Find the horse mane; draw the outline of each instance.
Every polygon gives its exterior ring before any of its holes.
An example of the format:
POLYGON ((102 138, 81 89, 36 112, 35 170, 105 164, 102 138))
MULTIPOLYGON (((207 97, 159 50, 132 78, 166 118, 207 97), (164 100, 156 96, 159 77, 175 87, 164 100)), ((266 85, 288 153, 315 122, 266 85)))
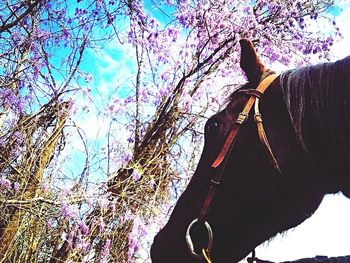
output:
POLYGON ((341 157, 345 157, 345 161, 349 162, 350 136, 350 56, 333 63, 325 63, 287 71, 281 74, 280 81, 287 109, 296 132, 296 136, 307 153, 314 160, 320 157, 314 155, 317 151, 313 149, 317 143, 322 144, 323 150, 327 150, 327 156, 335 158, 341 157), (317 137, 319 141, 315 141, 313 137, 317 137))

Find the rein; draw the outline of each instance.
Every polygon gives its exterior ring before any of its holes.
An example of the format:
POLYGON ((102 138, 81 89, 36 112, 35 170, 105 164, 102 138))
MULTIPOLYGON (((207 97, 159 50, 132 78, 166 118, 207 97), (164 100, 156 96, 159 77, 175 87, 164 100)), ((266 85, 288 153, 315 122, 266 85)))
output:
POLYGON ((236 139, 239 133, 240 129, 247 120, 250 112, 254 104, 254 119, 257 125, 258 135, 260 141, 271 163, 276 170, 281 173, 278 163, 273 153, 267 138, 263 125, 262 116, 259 110, 259 101, 267 88, 278 76, 277 74, 273 74, 263 78, 263 79, 255 90, 246 90, 240 91, 251 96, 250 97, 243 110, 238 116, 220 152, 211 166, 214 172, 210 181, 209 189, 201 208, 198 218, 194 219, 189 225, 186 232, 186 241, 190 254, 195 258, 200 260, 204 259, 208 263, 213 263, 210 256, 213 240, 213 232, 209 224, 206 220, 210 207, 218 186, 220 185, 228 157, 226 158, 230 153, 235 145, 236 139), (190 232, 195 223, 199 223, 205 226, 208 234, 208 244, 206 248, 202 248, 201 254, 196 253, 194 247, 190 232))

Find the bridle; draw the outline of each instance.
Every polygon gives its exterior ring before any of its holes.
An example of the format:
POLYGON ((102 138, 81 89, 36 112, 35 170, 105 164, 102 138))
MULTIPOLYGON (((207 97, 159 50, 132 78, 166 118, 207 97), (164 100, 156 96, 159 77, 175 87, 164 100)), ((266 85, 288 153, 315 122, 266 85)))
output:
POLYGON ((242 111, 238 116, 220 152, 211 166, 214 170, 214 172, 211 178, 209 189, 201 208, 198 218, 195 218, 189 225, 186 232, 186 241, 190 254, 195 258, 200 260, 205 259, 208 263, 212 262, 210 255, 213 241, 213 232, 209 224, 206 220, 211 204, 218 187, 221 183, 222 177, 228 158, 226 158, 231 152, 234 147, 237 137, 241 128, 247 120, 250 112, 254 104, 254 119, 257 126, 258 136, 261 143, 266 152, 273 167, 280 173, 281 173, 278 163, 273 153, 267 138, 263 125, 262 116, 259 110, 259 101, 262 97, 265 91, 278 76, 278 74, 272 74, 267 76, 263 76, 260 83, 256 89, 242 90, 240 91, 250 96, 242 111), (206 228, 208 235, 208 243, 207 247, 201 250, 202 254, 196 254, 190 232, 192 228, 196 223, 202 224, 206 228))

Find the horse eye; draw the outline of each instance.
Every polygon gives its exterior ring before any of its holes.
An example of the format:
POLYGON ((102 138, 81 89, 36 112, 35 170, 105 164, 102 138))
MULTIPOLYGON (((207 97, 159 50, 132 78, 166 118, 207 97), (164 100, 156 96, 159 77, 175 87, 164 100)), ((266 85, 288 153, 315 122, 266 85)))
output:
POLYGON ((219 125, 217 121, 209 121, 207 124, 207 129, 209 129, 210 131, 210 129, 218 127, 218 125, 219 125))

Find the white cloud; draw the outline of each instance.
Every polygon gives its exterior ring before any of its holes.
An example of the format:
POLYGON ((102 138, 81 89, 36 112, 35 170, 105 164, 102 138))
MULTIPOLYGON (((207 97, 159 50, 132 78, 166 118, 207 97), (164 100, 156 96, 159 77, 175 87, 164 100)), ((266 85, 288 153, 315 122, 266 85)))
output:
POLYGON ((349 30, 350 26, 350 2, 348 1, 341 6, 344 10, 341 14, 336 20, 339 27, 344 37, 344 39, 340 42, 335 44, 333 48, 333 51, 336 57, 340 59, 350 55, 350 34, 349 30))

